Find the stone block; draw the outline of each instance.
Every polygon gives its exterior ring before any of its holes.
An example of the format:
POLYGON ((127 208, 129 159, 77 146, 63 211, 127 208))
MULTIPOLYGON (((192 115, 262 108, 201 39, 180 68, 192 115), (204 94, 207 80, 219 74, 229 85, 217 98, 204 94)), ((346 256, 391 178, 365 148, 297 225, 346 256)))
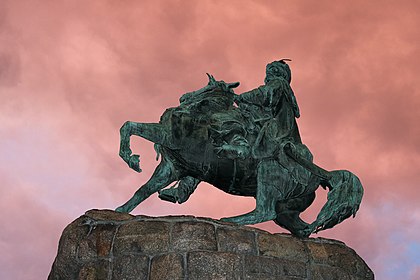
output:
POLYGON ((250 231, 242 230, 244 231, 239 231, 233 228, 217 228, 217 238, 219 251, 232 252, 240 254, 250 254, 257 255, 255 236, 254 232, 250 231))
POLYGON ((305 251, 306 249, 302 241, 298 238, 283 234, 277 234, 259 233, 257 239, 259 251, 260 255, 292 260, 297 260, 303 262, 308 262, 308 256, 305 251))
POLYGON ((366 264, 351 248, 347 247, 344 243, 336 241, 327 241, 323 239, 314 239, 304 242, 309 250, 309 254, 311 258, 315 264, 321 264, 326 265, 330 267, 337 267, 342 269, 349 275, 360 277, 363 279, 373 279, 373 274, 366 264))
POLYGON ((274 257, 250 256, 245 256, 244 269, 245 277, 246 279, 261 278, 261 279, 273 277, 281 278, 290 277, 295 277, 295 279, 304 279, 307 277, 307 273, 306 264, 302 262, 276 258, 274 257))
POLYGON ((108 224, 109 225, 103 224, 105 225, 99 225, 83 238, 80 242, 78 250, 78 259, 84 261, 95 259, 98 257, 108 257, 111 251, 112 241, 116 231, 116 226, 108 224))
POLYGON ((135 221, 121 226, 116 235, 114 246, 114 255, 129 254, 145 254, 149 255, 168 252, 169 248, 170 232, 170 227, 169 223, 160 221, 135 221))
POLYGON ((80 280, 108 280, 108 276, 110 269, 110 262, 107 260, 95 260, 97 261, 89 262, 85 263, 81 268, 78 275, 77 279, 80 280))
POLYGON ((241 259, 239 255, 233 253, 221 252, 215 252, 203 251, 201 252, 192 252, 188 254, 187 259, 187 278, 190 280, 195 280, 210 279, 214 280, 223 279, 241 279, 242 272, 241 259))
POLYGON ((154 257, 151 263, 150 280, 179 280, 184 279, 184 271, 183 256, 175 253, 170 253, 172 254, 167 254, 154 257))
POLYGON ((172 230, 172 249, 176 251, 208 250, 215 251, 217 250, 217 246, 215 233, 215 229, 214 225, 208 223, 198 222, 180 222, 174 224, 172 230))
POLYGON ((333 267, 325 265, 312 265, 310 269, 311 279, 316 280, 335 280, 333 279, 342 280, 352 280, 347 272, 343 269, 337 267, 333 267))
POLYGON ((147 280, 149 272, 149 257, 142 255, 124 255, 126 256, 121 256, 114 258, 113 262, 112 271, 112 280, 147 280))
MULTIPOLYGON (((85 218, 82 216, 71 223, 65 228, 59 242, 58 251, 57 256, 55 260, 50 274, 48 278, 49 280, 56 279, 77 279, 80 268, 79 259, 78 253, 81 241, 85 239, 90 228, 81 226, 85 218)), ((88 255, 94 257, 94 255, 91 251, 88 255)))
POLYGON ((108 210, 104 209, 104 210, 93 209, 88 211, 87 211, 84 216, 98 221, 123 221, 130 220, 135 218, 136 217, 132 215, 127 213, 122 213, 116 212, 112 210, 108 210))

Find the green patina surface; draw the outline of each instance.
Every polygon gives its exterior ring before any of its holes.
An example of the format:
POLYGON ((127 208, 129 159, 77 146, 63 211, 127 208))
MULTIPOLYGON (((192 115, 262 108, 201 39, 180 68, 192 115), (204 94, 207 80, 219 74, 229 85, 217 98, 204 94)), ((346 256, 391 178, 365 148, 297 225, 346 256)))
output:
POLYGON ((307 237, 312 233, 332 227, 356 213, 360 205, 363 194, 363 188, 358 178, 351 172, 344 170, 327 171, 314 164, 311 152, 302 142, 296 120, 301 114, 291 86, 291 70, 284 59, 267 64, 264 85, 248 92, 238 95, 232 90, 240 84, 217 81, 209 74, 209 84, 198 90, 184 94, 180 99, 179 106, 167 109, 161 117, 159 123, 144 123, 126 122, 121 128, 120 155, 130 168, 140 172, 139 156, 131 153, 130 144, 130 136, 134 135, 142 137, 155 143, 155 149, 161 157, 161 161, 150 180, 137 191, 130 200, 115 210, 119 212, 130 212, 140 203, 157 191, 161 199, 176 203, 184 203, 198 186, 201 181, 207 182, 232 195, 251 196, 256 199, 256 209, 250 212, 236 217, 223 218, 222 220, 241 224, 253 224, 272 220, 296 236, 307 237), (311 205, 315 198, 315 191, 320 186, 329 190, 328 199, 314 222, 309 224, 298 216, 311 205))

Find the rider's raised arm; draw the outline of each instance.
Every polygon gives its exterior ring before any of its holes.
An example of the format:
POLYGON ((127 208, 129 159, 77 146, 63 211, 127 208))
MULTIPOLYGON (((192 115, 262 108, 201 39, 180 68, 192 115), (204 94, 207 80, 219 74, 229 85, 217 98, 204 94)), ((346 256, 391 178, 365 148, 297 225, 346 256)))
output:
POLYGON ((247 92, 243 93, 239 95, 235 95, 235 99, 234 100, 236 104, 240 106, 241 105, 252 104, 256 105, 263 106, 265 98, 264 99, 264 94, 261 89, 265 86, 260 86, 260 87, 247 92))

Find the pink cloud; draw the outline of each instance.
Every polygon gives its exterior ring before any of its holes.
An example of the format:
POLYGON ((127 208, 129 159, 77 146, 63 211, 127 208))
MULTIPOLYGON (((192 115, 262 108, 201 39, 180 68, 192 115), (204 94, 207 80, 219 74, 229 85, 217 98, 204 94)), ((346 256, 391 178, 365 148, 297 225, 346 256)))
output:
POLYGON ((0 222, 4 225, 0 234, 0 246, 2 251, 5 252, 0 258, 0 264, 2 268, 0 274, 1 278, 8 279, 12 278, 21 279, 29 279, 46 278, 48 274, 48 269, 54 259, 60 233, 62 229, 70 219, 53 211, 41 203, 36 200, 37 193, 29 191, 17 182, 11 180, 4 182, 5 174, 0 174, 2 181, 2 188, 0 202, 0 210, 8 215, 0 216, 0 222))
POLYGON ((420 266, 417 266, 415 269, 414 268, 412 272, 411 270, 410 276, 410 280, 412 280, 419 279, 420 277, 420 266))
MULTIPOLYGON (((415 59, 420 51, 416 38, 419 21, 416 11, 418 7, 415 1, 383 1, 380 6, 372 2, 358 1, 346 4, 335 4, 330 1, 296 1, 292 3, 243 1, 135 2, 72 1, 39 3, 35 1, 3 1, 0 7, 0 172, 3 211, 13 214, 3 217, 3 224, 11 225, 10 220, 21 221, 2 232, 3 247, 7 250, 18 248, 16 255, 1 260, 0 267, 8 267, 9 278, 20 278, 15 264, 20 261, 31 262, 31 253, 19 244, 30 244, 33 231, 42 240, 36 248, 38 252, 47 252, 43 262, 33 271, 34 279, 45 278, 53 255, 60 230, 70 221, 90 208, 114 208, 129 198, 151 175, 156 165, 152 143, 134 138, 133 149, 142 155, 143 174, 135 174, 118 157, 119 128, 125 120, 156 122, 166 107, 177 106, 180 94, 200 88, 207 83, 205 73, 213 73, 217 79, 242 82, 238 93, 254 88, 263 83, 265 64, 271 60, 292 57, 293 87, 302 111, 302 117, 298 120, 303 139, 315 156, 315 162, 328 169, 349 169, 360 177, 365 187, 365 198, 357 218, 319 235, 343 240, 357 250, 384 280, 389 277, 385 269, 390 259, 383 257, 390 252, 405 252, 390 239, 396 231, 414 242, 419 242, 416 232, 420 223, 417 192, 420 158, 418 121, 420 117, 418 66, 415 59)), ((152 215, 189 214, 219 218, 252 210, 253 200, 229 196, 203 184, 185 205, 174 205, 160 201, 155 195, 139 206, 134 213, 152 215), (220 200, 232 202, 228 207, 220 207, 220 200)), ((313 219, 321 205, 318 201, 305 217, 313 219)), ((274 232, 281 230, 271 222, 259 226, 274 232)))

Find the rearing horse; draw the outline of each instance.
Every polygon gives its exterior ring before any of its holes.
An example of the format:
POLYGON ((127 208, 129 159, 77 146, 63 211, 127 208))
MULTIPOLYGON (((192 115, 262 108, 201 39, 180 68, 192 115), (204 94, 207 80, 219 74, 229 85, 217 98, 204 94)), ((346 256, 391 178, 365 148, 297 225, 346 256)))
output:
POLYGON ((199 107, 200 112, 206 112, 205 116, 192 116, 181 106, 166 110, 159 123, 145 123, 127 122, 120 128, 120 156, 134 170, 141 172, 138 155, 132 154, 130 147, 130 135, 139 136, 155 143, 155 149, 161 157, 161 161, 149 181, 137 190, 130 200, 115 210, 119 212, 131 212, 135 207, 154 193, 159 192, 160 199, 181 203, 185 202, 201 181, 207 182, 225 192, 233 195, 250 196, 256 198, 256 208, 251 212, 238 216, 221 219, 225 221, 241 224, 253 224, 272 220, 295 235, 301 237, 307 237, 312 233, 332 227, 349 217, 356 214, 362 199, 363 189, 359 179, 352 173, 344 170, 326 171, 313 163, 311 154, 305 145, 284 141, 272 157, 260 159, 253 157, 231 159, 219 156, 211 138, 212 115, 214 111, 212 100, 217 97, 224 101, 216 103, 223 106, 217 110, 233 110, 232 89, 240 83, 227 84, 222 81, 216 81, 209 75, 210 80, 207 86, 197 91, 186 94, 180 100, 193 97, 197 102, 193 105, 199 107), (320 186, 329 190, 328 199, 314 222, 309 225, 298 216, 311 205, 315 198, 315 191, 320 186), (176 181, 178 186, 164 189, 176 181))

